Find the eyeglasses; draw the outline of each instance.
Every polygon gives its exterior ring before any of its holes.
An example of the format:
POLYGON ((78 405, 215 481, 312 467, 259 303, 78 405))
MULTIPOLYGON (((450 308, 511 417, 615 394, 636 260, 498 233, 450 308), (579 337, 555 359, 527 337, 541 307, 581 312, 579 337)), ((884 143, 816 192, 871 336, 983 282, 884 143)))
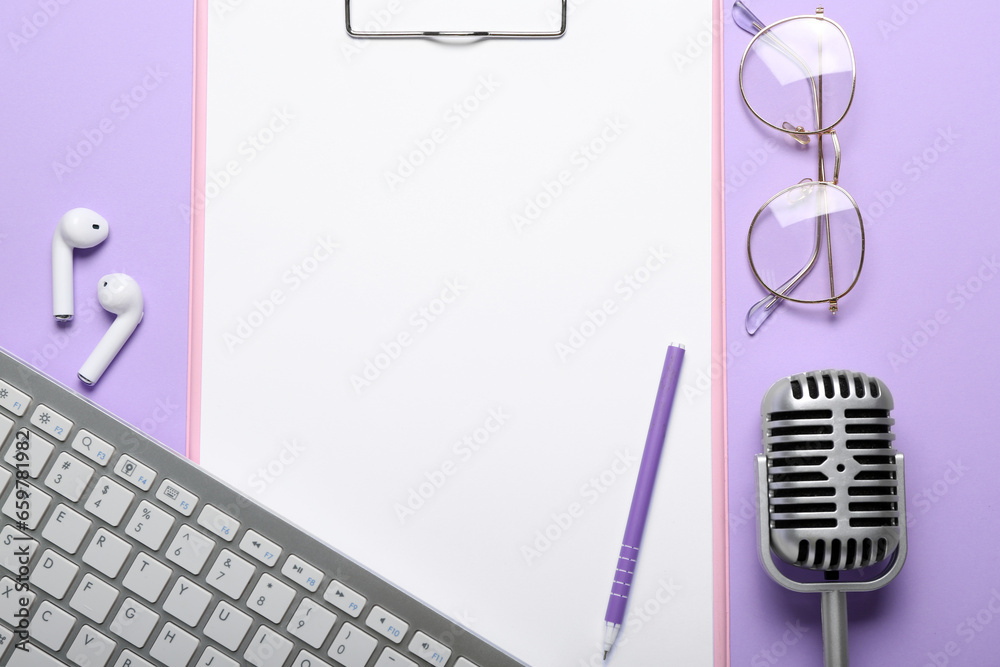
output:
POLYGON ((865 240, 860 208, 852 196, 838 184, 842 151, 835 128, 847 114, 853 100, 856 77, 854 52, 843 28, 825 16, 820 6, 815 14, 787 18, 766 26, 739 0, 732 11, 737 26, 754 35, 741 60, 739 72, 740 91, 750 111, 763 123, 792 137, 803 148, 814 141, 818 146, 818 179, 807 178, 773 195, 758 211, 751 223, 746 244, 751 271, 769 294, 751 307, 746 316, 746 330, 752 335, 783 301, 807 304, 827 303, 831 313, 837 313, 839 300, 854 288, 862 270, 865 240), (831 138, 835 155, 832 179, 828 180, 824 152, 824 137, 831 138))

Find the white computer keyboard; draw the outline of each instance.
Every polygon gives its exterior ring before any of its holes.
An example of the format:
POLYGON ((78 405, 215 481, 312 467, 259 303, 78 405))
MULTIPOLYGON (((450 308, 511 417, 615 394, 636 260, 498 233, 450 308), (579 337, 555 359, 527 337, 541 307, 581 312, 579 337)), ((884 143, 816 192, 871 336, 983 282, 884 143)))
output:
POLYGON ((76 393, 0 349, 0 664, 10 667, 152 667, 239 667, 515 667, 522 663, 119 420, 76 393))

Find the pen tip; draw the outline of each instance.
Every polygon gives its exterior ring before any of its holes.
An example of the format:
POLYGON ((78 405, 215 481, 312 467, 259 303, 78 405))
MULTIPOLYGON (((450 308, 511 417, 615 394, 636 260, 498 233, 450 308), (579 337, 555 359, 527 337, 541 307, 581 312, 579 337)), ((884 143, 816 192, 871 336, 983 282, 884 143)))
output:
POLYGON ((604 660, 607 660, 607 658, 609 651, 606 650, 604 653, 604 660))

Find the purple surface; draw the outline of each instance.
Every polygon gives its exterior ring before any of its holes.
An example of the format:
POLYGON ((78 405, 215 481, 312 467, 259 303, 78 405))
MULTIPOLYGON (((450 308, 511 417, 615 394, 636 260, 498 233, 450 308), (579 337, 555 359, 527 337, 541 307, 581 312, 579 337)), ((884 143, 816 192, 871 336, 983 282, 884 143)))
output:
POLYGON ((10 0, 0 6, 3 40, 0 46, 0 88, 5 92, 0 130, 0 172, 4 190, 0 202, 0 263, 7 280, 0 323, 0 345, 180 452, 186 447, 190 216, 183 209, 190 202, 193 45, 193 2, 143 3, 114 0, 96 4, 10 0), (75 375, 113 319, 96 301, 97 279, 111 272, 125 272, 136 278, 145 295, 145 318, 98 385, 90 390, 75 375), (51 239, 60 216, 72 207, 90 207, 109 220, 110 238, 95 249, 75 252, 75 320, 67 326, 56 325, 51 310, 51 239))
MULTIPOLYGON (((833 318, 821 307, 784 307, 751 339, 742 327, 746 309, 763 294, 750 273, 745 254, 746 232, 757 207, 778 190, 815 173, 815 153, 796 150, 792 142, 753 118, 738 93, 738 64, 750 37, 735 26, 724 7, 724 52, 727 302, 731 661, 732 665, 822 665, 819 596, 788 592, 766 576, 755 553, 753 455, 761 450, 759 404, 772 381, 799 371, 843 367, 883 378, 895 397, 896 447, 905 454, 910 556, 900 576, 880 592, 849 594, 849 631, 852 665, 996 665, 1000 659, 1000 533, 997 520, 998 429, 996 329, 1000 312, 1000 229, 992 196, 999 138, 994 119, 1000 106, 1000 48, 995 23, 981 2, 876 1, 828 4, 826 14, 845 28, 855 47, 858 75, 854 106, 838 129, 844 153, 840 184, 855 196, 864 213, 867 242, 864 270, 856 290, 842 300, 840 313, 833 318)), ((816 9, 812 3, 760 0, 750 6, 766 23, 816 9)))

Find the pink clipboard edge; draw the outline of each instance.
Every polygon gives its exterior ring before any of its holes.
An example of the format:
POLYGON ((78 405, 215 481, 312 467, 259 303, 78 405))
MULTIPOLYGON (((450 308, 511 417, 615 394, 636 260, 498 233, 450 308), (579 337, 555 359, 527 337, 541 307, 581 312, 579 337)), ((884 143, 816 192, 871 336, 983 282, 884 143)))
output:
POLYGON ((713 88, 712 197, 713 201, 712 242, 713 272, 712 343, 715 359, 722 369, 718 380, 712 383, 712 416, 713 514, 714 518, 713 563, 714 665, 726 667, 730 664, 729 611, 728 485, 726 378, 725 277, 724 174, 724 129, 723 118, 724 100, 723 77, 723 0, 718 0, 713 7, 713 88))
POLYGON ((187 410, 188 416, 186 446, 186 456, 197 464, 200 458, 200 444, 203 305, 204 229, 205 205, 204 188, 199 185, 205 182, 206 158, 207 94, 208 0, 196 0, 194 4, 194 35, 192 129, 191 237, 190 241, 191 253, 189 283, 189 321, 187 410))

